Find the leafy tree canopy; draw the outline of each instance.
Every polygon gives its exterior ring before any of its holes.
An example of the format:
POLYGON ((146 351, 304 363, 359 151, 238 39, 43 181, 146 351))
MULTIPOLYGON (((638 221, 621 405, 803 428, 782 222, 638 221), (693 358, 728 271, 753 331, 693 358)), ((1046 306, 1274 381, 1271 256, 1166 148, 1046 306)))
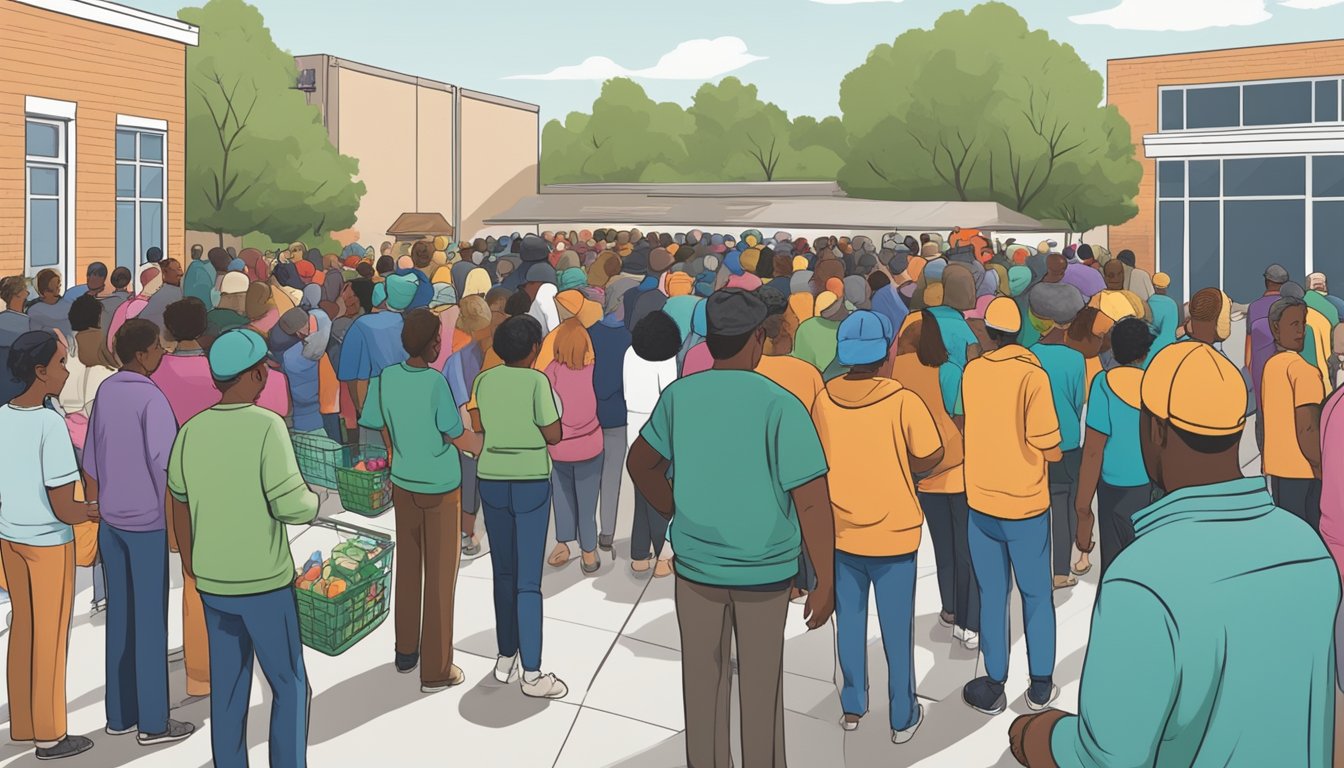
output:
POLYGON ((237 235, 257 232, 283 243, 352 226, 365 185, 352 179, 358 172, 358 160, 339 154, 331 144, 317 107, 307 104, 303 94, 293 88, 297 73, 293 58, 275 45, 258 9, 240 0, 211 0, 202 7, 182 9, 178 16, 201 29, 199 47, 188 48, 186 210, 188 228, 237 235))

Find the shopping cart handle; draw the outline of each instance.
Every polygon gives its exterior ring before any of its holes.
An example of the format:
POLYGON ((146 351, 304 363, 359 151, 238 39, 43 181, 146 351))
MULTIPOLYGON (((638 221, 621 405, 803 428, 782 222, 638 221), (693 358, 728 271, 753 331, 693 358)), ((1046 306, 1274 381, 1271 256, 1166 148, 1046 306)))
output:
POLYGON ((391 536, 386 533, 339 521, 323 518, 318 518, 310 522, 310 526, 330 529, 339 532, 365 536, 372 539, 382 541, 391 541, 391 536))

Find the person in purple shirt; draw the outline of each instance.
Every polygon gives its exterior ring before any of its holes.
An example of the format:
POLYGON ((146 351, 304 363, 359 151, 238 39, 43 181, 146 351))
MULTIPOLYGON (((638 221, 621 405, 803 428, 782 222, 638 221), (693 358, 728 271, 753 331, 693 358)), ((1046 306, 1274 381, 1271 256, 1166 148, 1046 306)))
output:
MULTIPOLYGON (((1265 361, 1276 353, 1276 349, 1268 324, 1268 314, 1271 307, 1280 297, 1280 291, 1283 285, 1289 282, 1290 276, 1286 269, 1278 264, 1271 264, 1265 271, 1264 276, 1266 292, 1249 305, 1246 320, 1248 332, 1247 347, 1245 359, 1255 392, 1257 405, 1259 400, 1261 370, 1265 361)), ((1257 433, 1261 432, 1257 426, 1257 433)))
POLYGON ((100 510, 99 544, 108 586, 105 701, 108 733, 115 736, 138 731, 137 742, 145 746, 183 740, 195 730, 192 724, 170 720, 167 660, 168 604, 168 546, 165 506, 168 462, 178 427, 167 398, 150 378, 165 354, 157 325, 135 317, 118 329, 113 346, 124 367, 100 385, 90 420, 83 457, 87 499, 98 499, 100 510))

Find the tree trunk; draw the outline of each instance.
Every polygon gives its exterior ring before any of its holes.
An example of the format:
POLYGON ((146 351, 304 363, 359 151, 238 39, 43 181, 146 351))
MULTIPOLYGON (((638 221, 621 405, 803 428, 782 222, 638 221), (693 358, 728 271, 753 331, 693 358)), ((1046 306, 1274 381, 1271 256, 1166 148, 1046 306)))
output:
POLYGON ((222 229, 217 229, 216 233, 218 237, 218 247, 223 248, 224 246, 224 234, 222 229))

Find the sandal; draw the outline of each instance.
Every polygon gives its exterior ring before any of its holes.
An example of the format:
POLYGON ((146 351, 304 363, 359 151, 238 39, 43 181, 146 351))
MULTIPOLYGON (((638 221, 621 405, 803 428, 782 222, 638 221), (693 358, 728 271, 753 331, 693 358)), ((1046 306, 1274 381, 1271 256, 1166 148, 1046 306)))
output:
POLYGON ((1077 563, 1074 564, 1071 569, 1072 573, 1076 576, 1083 576, 1090 572, 1092 565, 1089 561, 1083 568, 1079 568, 1077 563))
POLYGON ((1077 585, 1078 581, 1076 577, 1069 575, 1056 575, 1053 579, 1053 587, 1055 590, 1072 587, 1077 585))
POLYGON ((650 558, 632 560, 630 568, 631 567, 632 571, 639 573, 643 573, 648 571, 652 568, 653 558, 649 557, 650 558))
POLYGON ((671 560, 659 559, 656 563, 653 574, 655 578, 662 578, 670 575, 673 573, 673 569, 671 560))
POLYGON ((586 552, 582 554, 581 563, 581 568, 584 574, 591 574, 595 573, 599 570, 601 562, 600 558, 596 552, 586 552))
POLYGON ((553 567, 562 567, 572 558, 572 554, 567 543, 558 543, 546 561, 553 567))

